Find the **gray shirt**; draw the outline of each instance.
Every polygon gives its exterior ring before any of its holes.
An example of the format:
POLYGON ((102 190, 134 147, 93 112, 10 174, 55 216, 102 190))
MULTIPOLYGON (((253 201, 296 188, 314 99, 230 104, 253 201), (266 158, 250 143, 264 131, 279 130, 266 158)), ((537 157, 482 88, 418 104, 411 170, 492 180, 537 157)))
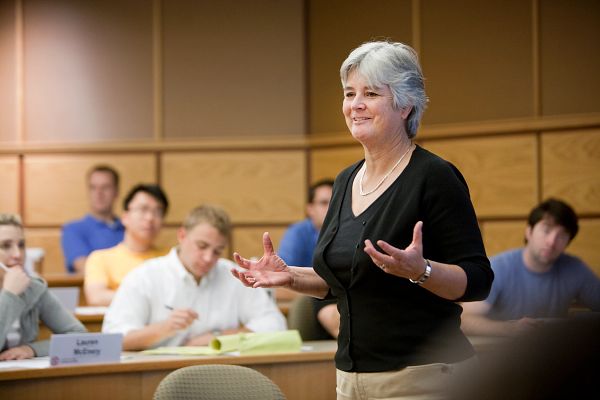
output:
POLYGON ((40 319, 53 333, 81 333, 86 332, 85 328, 60 302, 48 289, 46 282, 39 278, 32 278, 30 283, 26 290, 18 296, 4 290, 0 290, 0 350, 5 350, 7 346, 6 337, 15 321, 19 320, 20 328, 20 345, 26 344, 32 348, 36 356, 47 356, 49 349, 49 340, 36 341, 39 333, 39 323, 40 319))
POLYGON ((500 320, 512 320, 524 317, 539 318, 547 317, 552 318, 566 317, 570 306, 575 301, 593 311, 600 311, 600 279, 578 258, 564 253, 558 257, 549 271, 542 273, 533 272, 526 268, 523 259, 523 248, 500 253, 490 259, 495 277, 490 294, 485 301, 492 306, 488 315, 491 319, 500 320))

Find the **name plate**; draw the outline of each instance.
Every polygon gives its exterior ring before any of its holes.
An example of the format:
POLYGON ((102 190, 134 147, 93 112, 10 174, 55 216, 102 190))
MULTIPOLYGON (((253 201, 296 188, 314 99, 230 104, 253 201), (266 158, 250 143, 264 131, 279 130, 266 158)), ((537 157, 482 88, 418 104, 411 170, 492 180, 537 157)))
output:
POLYGON ((86 334, 54 334, 51 336, 49 352, 50 365, 54 366, 61 365, 69 365, 93 363, 119 362, 122 349, 123 334, 114 334, 88 333, 86 334))

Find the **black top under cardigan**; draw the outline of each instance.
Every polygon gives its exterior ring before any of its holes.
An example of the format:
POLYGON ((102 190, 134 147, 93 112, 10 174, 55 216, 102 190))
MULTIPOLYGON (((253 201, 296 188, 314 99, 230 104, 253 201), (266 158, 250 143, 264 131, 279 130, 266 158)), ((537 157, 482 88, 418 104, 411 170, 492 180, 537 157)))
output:
POLYGON ((321 231, 314 258, 314 269, 330 286, 330 297, 337 298, 341 319, 338 347, 335 359, 337 368, 344 371, 373 372, 398 370, 407 366, 443 362, 448 363, 461 361, 474 355, 474 350, 460 329, 460 316, 462 309, 456 302, 486 299, 493 280, 493 273, 486 255, 476 217, 464 178, 453 165, 417 145, 406 168, 380 199, 374 202, 358 239, 346 244, 355 248, 357 243, 363 244, 353 252, 349 283, 343 284, 326 261, 331 244, 338 231, 343 204, 350 208, 351 187, 353 178, 365 160, 358 162, 341 172, 336 179, 328 212, 321 231), (381 239, 396 247, 404 249, 412 242, 413 228, 418 221, 423 221, 423 257, 434 261, 459 265, 467 274, 467 286, 464 295, 454 301, 444 299, 405 279, 385 273, 375 265, 364 251, 364 240, 369 239, 374 243, 381 239))

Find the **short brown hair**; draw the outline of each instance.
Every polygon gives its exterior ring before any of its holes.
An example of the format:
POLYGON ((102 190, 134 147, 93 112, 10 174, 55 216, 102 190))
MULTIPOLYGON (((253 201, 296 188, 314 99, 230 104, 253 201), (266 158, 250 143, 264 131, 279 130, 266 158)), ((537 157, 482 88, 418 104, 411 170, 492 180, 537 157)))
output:
POLYGON ((119 182, 120 180, 119 173, 114 168, 108 165, 100 164, 101 165, 96 165, 91 168, 87 173, 86 177, 88 182, 92 174, 97 172, 108 173, 112 177, 114 185, 118 190, 119 186, 119 182))
POLYGON ((228 215, 221 207, 210 205, 202 205, 191 210, 185 218, 182 225, 185 230, 189 231, 201 223, 207 223, 216 228, 224 237, 229 238, 231 230, 231 223, 228 215))

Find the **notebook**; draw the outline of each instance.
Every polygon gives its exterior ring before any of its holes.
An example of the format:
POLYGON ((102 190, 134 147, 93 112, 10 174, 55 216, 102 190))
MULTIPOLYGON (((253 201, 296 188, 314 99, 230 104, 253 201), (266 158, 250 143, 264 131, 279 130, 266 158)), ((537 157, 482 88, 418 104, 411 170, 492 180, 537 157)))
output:
POLYGON ((53 295, 57 297, 60 302, 71 312, 74 313, 76 308, 79 304, 80 288, 78 287, 53 287, 48 289, 53 295))

